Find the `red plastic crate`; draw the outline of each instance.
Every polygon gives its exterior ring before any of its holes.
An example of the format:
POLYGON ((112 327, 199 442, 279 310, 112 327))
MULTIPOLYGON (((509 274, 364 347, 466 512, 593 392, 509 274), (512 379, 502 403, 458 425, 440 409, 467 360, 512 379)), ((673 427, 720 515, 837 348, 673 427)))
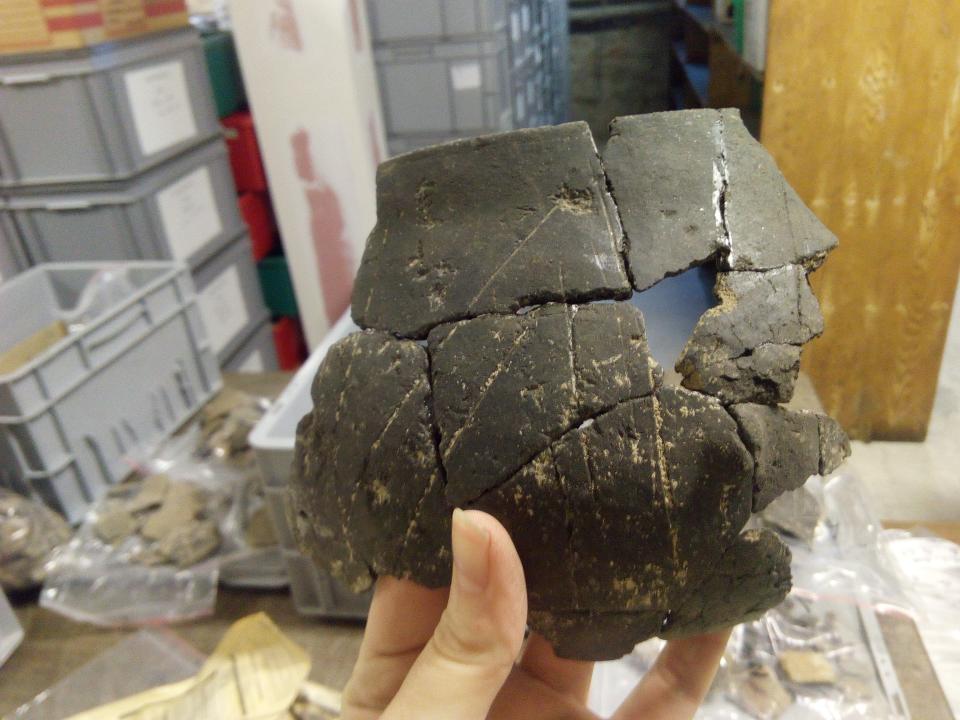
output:
POLYGON ((254 259, 258 262, 268 255, 274 247, 276 238, 276 224, 269 201, 266 193, 247 192, 239 196, 238 203, 241 215, 249 230, 252 246, 254 259))
POLYGON ((263 192, 267 190, 267 181, 257 140, 252 116, 247 109, 230 115, 221 121, 224 126, 231 166, 238 192, 263 192))
POLYGON ((274 322, 272 327, 274 342, 280 369, 286 371, 296 371, 306 359, 308 354, 301 326, 297 318, 289 317, 282 317, 274 322))

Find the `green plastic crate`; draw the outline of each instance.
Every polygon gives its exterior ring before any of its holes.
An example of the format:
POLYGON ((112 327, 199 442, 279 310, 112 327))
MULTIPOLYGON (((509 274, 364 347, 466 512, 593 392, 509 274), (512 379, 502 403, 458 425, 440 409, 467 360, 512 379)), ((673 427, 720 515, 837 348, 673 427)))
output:
POLYGON ((298 318, 299 312, 286 257, 282 256, 268 256, 258 263, 258 272, 265 301, 271 313, 275 317, 289 316, 298 318))
POLYGON ((213 90, 215 104, 218 115, 221 119, 237 111, 247 105, 244 85, 232 35, 230 32, 214 31, 203 35, 204 49, 209 76, 213 90))

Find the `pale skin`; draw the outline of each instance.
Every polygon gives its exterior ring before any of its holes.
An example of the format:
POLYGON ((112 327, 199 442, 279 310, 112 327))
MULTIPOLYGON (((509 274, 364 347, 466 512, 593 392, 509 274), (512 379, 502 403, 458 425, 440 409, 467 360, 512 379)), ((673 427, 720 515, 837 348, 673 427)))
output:
MULTIPOLYGON (((343 720, 483 720, 528 720, 592 720, 598 717, 585 707, 593 663, 558 659, 546 639, 533 633, 524 644, 527 602, 522 566, 508 533, 494 517, 480 511, 455 511, 452 524, 453 574, 451 587, 432 591, 409 581, 386 577, 378 580, 357 664, 343 694, 343 720)), ((613 716, 614 720, 684 720, 692 718, 714 679, 730 630, 668 642, 657 661, 613 716)))

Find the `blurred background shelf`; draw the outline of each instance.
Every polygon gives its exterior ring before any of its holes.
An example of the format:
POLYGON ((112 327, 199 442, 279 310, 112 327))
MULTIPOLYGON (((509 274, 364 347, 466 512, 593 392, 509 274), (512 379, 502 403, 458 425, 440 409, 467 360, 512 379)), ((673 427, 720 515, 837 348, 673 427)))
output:
MULTIPOLYGON (((744 57, 742 31, 737 31, 737 22, 742 22, 742 16, 730 22, 717 20, 713 4, 685 3, 673 0, 673 27, 671 47, 671 81, 670 96, 672 109, 734 107, 739 109, 745 124, 755 137, 759 137, 763 89, 763 71, 744 57)), ((757 36, 761 29, 750 27, 752 46, 762 56, 763 39, 757 36)), ((757 17, 765 17, 765 10, 756 11, 757 17)), ((751 20, 756 16, 751 9, 751 20)), ((733 3, 742 7, 744 3, 733 3)))

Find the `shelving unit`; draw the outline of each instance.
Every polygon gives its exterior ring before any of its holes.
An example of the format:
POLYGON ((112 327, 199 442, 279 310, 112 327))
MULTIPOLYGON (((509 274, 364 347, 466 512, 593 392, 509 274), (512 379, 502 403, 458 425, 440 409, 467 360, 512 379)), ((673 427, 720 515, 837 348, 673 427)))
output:
POLYGON ((686 44, 683 40, 674 40, 672 46, 673 60, 680 66, 682 82, 678 87, 678 97, 682 98, 682 104, 676 109, 709 107, 709 66, 705 63, 692 61, 688 56, 686 44))
POLYGON ((745 124, 755 136, 759 135, 763 82, 763 72, 746 62, 736 47, 733 25, 719 22, 713 17, 712 5, 684 3, 674 0, 676 24, 672 45, 671 74, 671 100, 675 109, 715 107, 735 107, 740 110, 745 124))

